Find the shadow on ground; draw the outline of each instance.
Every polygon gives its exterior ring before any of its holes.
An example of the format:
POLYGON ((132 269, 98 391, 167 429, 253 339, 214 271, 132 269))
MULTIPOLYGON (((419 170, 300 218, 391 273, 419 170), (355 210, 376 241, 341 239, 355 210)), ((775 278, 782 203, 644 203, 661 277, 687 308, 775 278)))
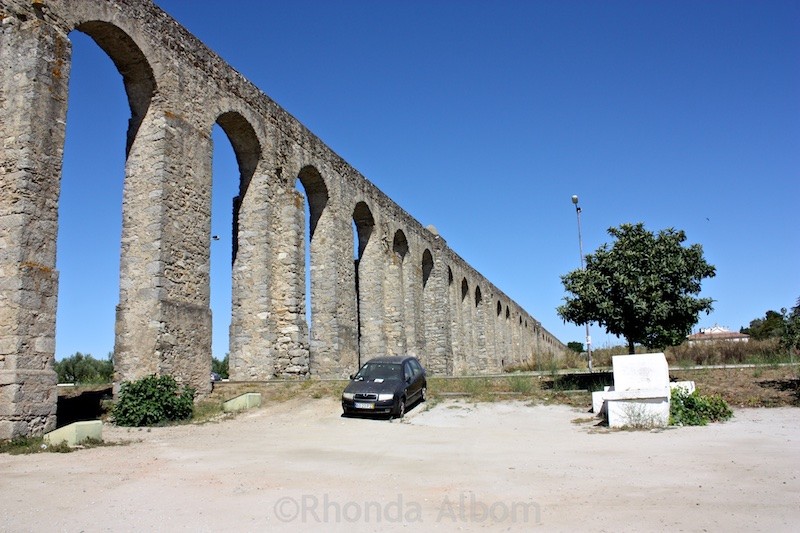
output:
POLYGON ((796 406, 800 406, 800 378, 789 378, 785 379, 767 380, 757 382, 763 388, 770 388, 782 392, 788 392, 793 396, 792 400, 792 404, 796 406))

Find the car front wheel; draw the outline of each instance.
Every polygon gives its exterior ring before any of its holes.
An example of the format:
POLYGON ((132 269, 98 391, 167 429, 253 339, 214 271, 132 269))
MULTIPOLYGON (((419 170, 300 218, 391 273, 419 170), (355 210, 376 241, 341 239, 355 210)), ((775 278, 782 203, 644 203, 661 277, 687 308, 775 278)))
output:
POLYGON ((405 397, 401 397, 398 403, 396 410, 396 417, 400 419, 404 417, 406 408, 406 399, 405 397))

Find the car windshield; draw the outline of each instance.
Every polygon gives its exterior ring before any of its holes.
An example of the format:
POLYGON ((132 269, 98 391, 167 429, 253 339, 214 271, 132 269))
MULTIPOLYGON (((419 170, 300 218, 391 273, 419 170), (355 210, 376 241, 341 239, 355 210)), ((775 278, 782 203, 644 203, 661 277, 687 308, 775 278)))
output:
POLYGON ((402 367, 400 364, 380 363, 366 363, 353 378, 357 381, 373 381, 396 380, 402 380, 402 367))

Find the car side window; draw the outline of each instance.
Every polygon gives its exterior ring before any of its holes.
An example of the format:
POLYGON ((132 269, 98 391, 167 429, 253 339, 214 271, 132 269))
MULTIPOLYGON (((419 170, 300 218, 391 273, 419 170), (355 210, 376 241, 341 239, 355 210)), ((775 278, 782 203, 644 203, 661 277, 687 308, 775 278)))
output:
POLYGON ((406 362, 404 366, 405 378, 407 380, 413 377, 414 374, 411 366, 409 362, 406 362))
POLYGON ((415 377, 416 376, 421 375, 423 371, 421 366, 419 362, 415 360, 411 360, 410 363, 415 377))

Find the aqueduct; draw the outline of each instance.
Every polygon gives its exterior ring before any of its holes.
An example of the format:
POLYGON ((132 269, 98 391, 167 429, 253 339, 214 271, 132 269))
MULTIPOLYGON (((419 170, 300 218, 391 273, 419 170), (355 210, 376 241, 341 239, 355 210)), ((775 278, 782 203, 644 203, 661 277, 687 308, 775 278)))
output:
POLYGON ((114 350, 116 383, 153 374, 171 374, 205 394, 210 390, 211 318, 209 303, 210 219, 212 127, 219 124, 233 145, 240 172, 239 194, 234 201, 230 378, 243 381, 293 377, 343 377, 374 354, 417 354, 432 374, 451 375, 498 372, 504 364, 560 354, 564 348, 540 323, 453 252, 433 228, 425 228, 321 142, 311 132, 148 0, 0 0, 0 322, 0 438, 41 433, 55 427, 56 376, 53 370, 58 277, 55 247, 71 56, 70 31, 86 32, 110 57, 122 76, 131 111, 127 136, 119 287, 114 350), (306 320, 306 275, 310 275, 311 329, 306 320))

